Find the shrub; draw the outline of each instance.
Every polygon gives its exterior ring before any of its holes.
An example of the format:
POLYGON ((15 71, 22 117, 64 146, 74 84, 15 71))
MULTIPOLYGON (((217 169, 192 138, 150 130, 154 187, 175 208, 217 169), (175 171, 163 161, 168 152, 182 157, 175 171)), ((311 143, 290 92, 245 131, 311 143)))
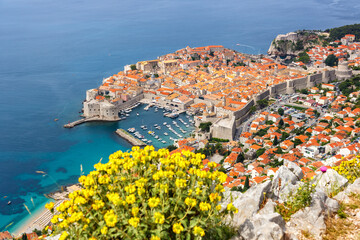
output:
POLYGON ((210 122, 203 122, 205 123, 200 123, 199 128, 202 130, 200 131, 209 132, 210 130, 210 126, 213 124, 210 122))
MULTIPOLYGON (((224 187, 222 185, 226 180, 227 175, 215 170, 216 164, 209 163, 209 172, 203 170, 202 162, 204 155, 185 151, 171 155, 167 149, 154 150, 152 146, 147 146, 143 149, 134 146, 131 152, 116 152, 109 156, 109 163, 95 163, 95 169, 86 176, 82 176, 78 179, 84 189, 69 194, 69 199, 61 204, 57 209, 60 213, 51 220, 54 225, 54 234, 61 233, 60 239, 78 239, 80 235, 84 239, 200 239, 204 236, 219 234, 216 239, 224 239, 221 235, 224 226, 220 220, 227 214, 233 215, 238 210, 230 203, 224 211, 220 212, 221 208, 219 202, 223 196, 224 187)), ((47 208, 53 211, 53 204, 48 204, 47 208)))
POLYGON ((315 184, 311 184, 310 179, 305 179, 302 185, 297 189, 295 193, 291 192, 290 193, 286 202, 277 205, 276 207, 276 211, 280 214, 281 214, 285 221, 291 220, 290 219, 291 215, 295 213, 299 210, 304 208, 310 205, 311 201, 312 200, 311 195, 315 190, 316 185, 315 184))
POLYGON ((356 179, 360 177, 360 156, 358 156, 350 160, 341 162, 342 163, 338 166, 332 168, 335 170, 340 174, 347 178, 351 183, 355 181, 356 179))

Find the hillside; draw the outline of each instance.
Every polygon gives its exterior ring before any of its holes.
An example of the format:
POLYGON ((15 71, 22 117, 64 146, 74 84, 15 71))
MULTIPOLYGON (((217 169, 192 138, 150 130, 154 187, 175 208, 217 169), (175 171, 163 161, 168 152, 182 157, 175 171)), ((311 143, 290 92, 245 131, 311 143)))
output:
POLYGON ((355 35, 355 41, 359 41, 360 37, 360 24, 355 24, 351 25, 346 25, 341 27, 324 30, 330 34, 329 36, 329 40, 332 41, 338 40, 345 36, 347 34, 351 34, 355 35))

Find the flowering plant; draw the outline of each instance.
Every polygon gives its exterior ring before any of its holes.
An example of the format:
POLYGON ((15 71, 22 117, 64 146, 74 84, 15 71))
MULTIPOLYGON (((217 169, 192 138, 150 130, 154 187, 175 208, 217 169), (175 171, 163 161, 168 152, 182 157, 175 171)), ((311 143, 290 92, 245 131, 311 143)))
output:
MULTIPOLYGON (((215 170, 216 164, 208 163, 209 171, 203 170, 203 163, 204 155, 185 151, 170 155, 167 149, 154 150, 153 146, 147 146, 143 149, 134 146, 131 152, 116 152, 109 156, 109 163, 96 163, 95 169, 86 176, 80 176, 79 181, 84 188, 69 195, 69 199, 61 204, 57 209, 60 214, 53 217, 52 221, 56 233, 61 233, 60 239, 85 239, 149 239, 153 240, 166 239, 200 239, 208 232, 220 227, 222 218, 227 214, 233 215, 237 210, 231 203, 222 212, 219 203, 223 196, 224 188, 222 184, 226 181, 227 175, 215 170)), ((50 209, 54 206, 49 204, 50 209)))
POLYGON ((335 170, 340 174, 347 178, 351 183, 355 181, 356 179, 360 177, 360 156, 359 156, 347 161, 342 161, 340 165, 332 168, 335 170))

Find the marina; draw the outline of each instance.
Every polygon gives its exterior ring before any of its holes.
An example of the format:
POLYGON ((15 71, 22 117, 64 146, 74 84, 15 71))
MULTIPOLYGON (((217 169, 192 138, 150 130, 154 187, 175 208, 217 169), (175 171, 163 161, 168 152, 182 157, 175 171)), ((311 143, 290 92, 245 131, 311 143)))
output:
MULTIPOLYGON (((153 145, 157 148, 166 147, 166 146, 174 144, 174 141, 190 136, 190 135, 194 128, 192 120, 190 116, 186 115, 184 111, 179 113, 178 117, 169 121, 169 118, 163 115, 162 111, 156 110, 156 107, 152 107, 148 108, 144 107, 144 105, 140 105, 132 110, 132 112, 128 112, 129 116, 126 121, 122 121, 118 122, 118 127, 124 129, 131 137, 141 141, 145 144, 149 145, 153 145)), ((122 116, 120 113, 120 117, 122 116)))

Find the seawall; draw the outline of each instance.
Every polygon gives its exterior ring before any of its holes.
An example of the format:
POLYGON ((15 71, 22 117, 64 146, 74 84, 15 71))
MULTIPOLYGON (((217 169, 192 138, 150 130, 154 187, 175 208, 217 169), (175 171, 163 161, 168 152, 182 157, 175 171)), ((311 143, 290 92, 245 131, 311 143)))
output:
POLYGON ((146 144, 142 141, 134 137, 127 132, 123 129, 117 129, 116 132, 119 136, 123 138, 127 141, 134 146, 145 146, 146 144))

